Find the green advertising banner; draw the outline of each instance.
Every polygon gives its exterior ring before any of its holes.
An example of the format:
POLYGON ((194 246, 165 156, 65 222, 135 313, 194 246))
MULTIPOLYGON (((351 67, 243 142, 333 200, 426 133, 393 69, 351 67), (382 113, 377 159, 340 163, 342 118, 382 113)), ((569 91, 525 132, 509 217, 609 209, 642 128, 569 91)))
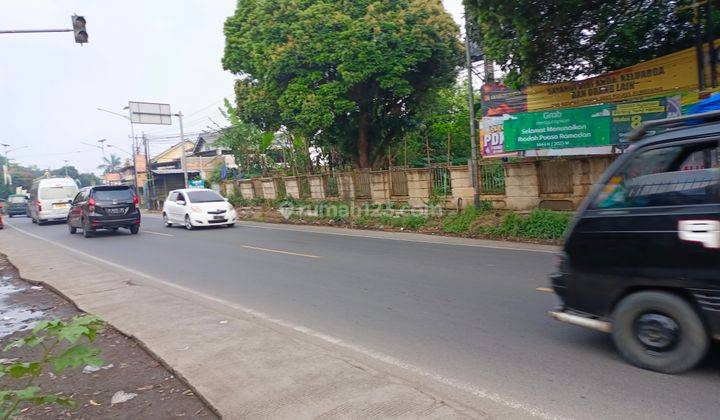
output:
POLYGON ((613 107, 605 105, 566 109, 550 111, 515 114, 504 122, 504 133, 505 151, 513 151, 556 148, 588 147, 609 145, 611 141, 612 111, 613 107))
POLYGON ((626 142, 625 137, 644 122, 659 119, 665 119, 668 115, 668 109, 674 109, 676 114, 680 113, 679 97, 677 98, 659 98, 650 100, 622 103, 613 105, 612 113, 612 132, 611 139, 613 144, 618 144, 626 142))

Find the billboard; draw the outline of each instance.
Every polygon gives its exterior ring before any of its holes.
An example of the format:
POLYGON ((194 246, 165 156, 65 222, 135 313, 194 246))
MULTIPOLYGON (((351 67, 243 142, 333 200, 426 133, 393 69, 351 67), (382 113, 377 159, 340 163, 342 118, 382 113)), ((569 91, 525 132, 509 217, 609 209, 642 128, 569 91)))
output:
MULTIPOLYGON (((639 127, 643 122, 652 120, 668 118, 668 105, 677 101, 677 98, 658 98, 656 99, 616 104, 612 105, 612 127, 611 140, 612 144, 617 144, 625 142, 624 139, 631 131, 639 127)), ((679 104, 675 104, 673 108, 679 108, 679 104)))
POLYGON ((519 114, 513 115, 503 123, 504 133, 504 143, 506 151, 515 151, 554 148, 553 149, 602 146, 610 144, 612 120, 610 106, 601 105, 588 107, 519 114))
POLYGON ((506 116, 491 116, 482 118, 480 126, 480 149, 483 157, 497 157, 516 156, 518 153, 505 152, 504 141, 504 134, 503 123, 508 118, 507 114, 506 116))
POLYGON ((521 113, 527 111, 527 98, 524 91, 513 90, 500 83, 488 83, 483 85, 481 89, 482 101, 482 113, 483 117, 488 117, 501 116, 505 114, 521 113))
MULTIPOLYGON (((698 85, 696 52, 693 47, 675 53, 639 63, 635 65, 582 80, 531 85, 520 91, 510 89, 500 84, 493 83, 483 86, 483 101, 487 100, 488 104, 483 103, 483 116, 488 116, 539 111, 551 109, 577 107, 671 96, 684 91, 683 106, 698 101, 697 91, 698 85), (695 91, 694 95, 688 92, 695 91)), ((706 80, 709 80, 709 67, 706 71, 706 80)), ((720 46, 720 40, 715 43, 720 46)))
POLYGON ((535 85, 527 88, 528 110, 532 111, 553 108, 575 107, 603 103, 608 103, 653 97, 667 96, 677 92, 698 89, 697 68, 694 48, 685 50, 625 68, 580 81, 535 85))

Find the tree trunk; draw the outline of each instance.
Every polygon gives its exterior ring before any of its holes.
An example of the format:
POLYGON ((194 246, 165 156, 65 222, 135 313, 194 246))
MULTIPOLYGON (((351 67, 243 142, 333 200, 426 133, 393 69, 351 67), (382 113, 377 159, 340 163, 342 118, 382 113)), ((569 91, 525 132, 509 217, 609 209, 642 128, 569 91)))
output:
POLYGON ((358 149, 358 165, 360 169, 366 169, 371 167, 369 153, 371 140, 369 131, 370 129, 367 116, 365 113, 361 113, 359 117, 359 126, 358 149))

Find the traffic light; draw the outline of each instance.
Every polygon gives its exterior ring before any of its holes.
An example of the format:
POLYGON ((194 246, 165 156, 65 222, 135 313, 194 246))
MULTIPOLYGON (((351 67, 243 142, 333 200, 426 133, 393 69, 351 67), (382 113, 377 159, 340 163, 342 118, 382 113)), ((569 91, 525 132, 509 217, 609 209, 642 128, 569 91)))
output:
POLYGON ((72 15, 71 19, 74 33, 75 41, 77 43, 83 44, 88 42, 88 34, 86 30, 86 21, 84 17, 76 15, 72 15))

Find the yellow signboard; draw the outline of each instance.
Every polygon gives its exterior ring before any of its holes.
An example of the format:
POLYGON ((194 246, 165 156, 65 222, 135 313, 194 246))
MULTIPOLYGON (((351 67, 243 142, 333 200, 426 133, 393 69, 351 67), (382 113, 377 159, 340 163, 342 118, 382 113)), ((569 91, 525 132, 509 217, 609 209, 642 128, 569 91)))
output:
POLYGON ((632 66, 580 81, 531 85, 526 90, 528 111, 584 106, 603 103, 610 103, 654 97, 659 97, 697 89, 698 85, 696 54, 694 47, 632 66))

